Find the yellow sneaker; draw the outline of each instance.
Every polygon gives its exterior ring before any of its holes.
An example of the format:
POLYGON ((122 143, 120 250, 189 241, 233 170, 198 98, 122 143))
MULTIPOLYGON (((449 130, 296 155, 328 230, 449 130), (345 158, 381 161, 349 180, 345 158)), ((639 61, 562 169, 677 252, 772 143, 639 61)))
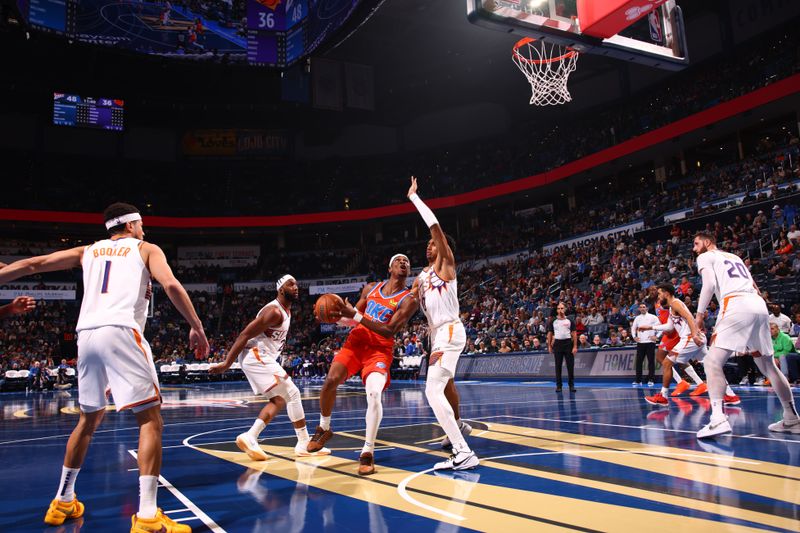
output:
POLYGON ((45 517, 44 522, 49 525, 56 526, 62 525, 65 520, 78 518, 82 516, 84 512, 84 505, 77 500, 76 495, 71 502, 62 502, 57 498, 52 500, 45 517))
POLYGON ((155 518, 147 519, 138 517, 135 513, 132 517, 131 533, 191 533, 192 530, 190 526, 173 521, 164 514, 161 509, 158 509, 155 518))

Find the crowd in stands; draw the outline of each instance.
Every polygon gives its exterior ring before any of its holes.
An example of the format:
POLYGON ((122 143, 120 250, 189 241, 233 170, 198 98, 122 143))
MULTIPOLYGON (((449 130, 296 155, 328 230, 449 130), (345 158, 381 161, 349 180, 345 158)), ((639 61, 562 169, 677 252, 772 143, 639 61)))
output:
MULTIPOLYGON (((96 166, 98 175, 92 178, 93 166, 85 164, 85 158, 53 157, 47 160, 11 153, 7 163, 18 177, 0 203, 4 207, 22 207, 17 199, 25 198, 30 208, 49 209, 94 210, 83 200, 68 194, 75 179, 115 179, 121 186, 113 194, 124 194, 133 204, 152 205, 159 215, 196 215, 199 210, 222 215, 279 214, 362 208, 405 201, 402 194, 391 194, 386 191, 402 191, 410 174, 424 178, 428 198, 464 192, 465 182, 475 188, 544 172, 784 78, 798 72, 797 50, 800 38, 796 32, 776 31, 717 61, 696 65, 617 105, 588 111, 557 124, 556 118, 516 126, 512 132, 502 136, 433 149, 365 158, 260 161, 255 165, 242 160, 221 165, 202 161, 139 168, 135 162, 111 160, 96 166), (184 202, 170 202, 171 190, 125 188, 130 175, 177 184, 186 179, 220 190, 210 199, 205 186, 179 186, 184 202), (274 183, 282 183, 281 195, 263 194, 263 178, 266 173, 274 183), (46 176, 50 185, 45 191, 36 185, 46 176), (313 195, 308 194, 308 183, 320 184, 313 195), (13 197, 16 205, 7 204, 13 197)), ((662 211, 694 201, 678 189, 641 203, 633 197, 618 199, 619 191, 631 191, 630 184, 615 180, 611 190, 596 184, 580 192, 588 196, 613 200, 607 212, 623 218, 652 212, 652 202, 660 202, 662 211)), ((651 175, 635 186, 654 191, 660 187, 651 175)), ((798 142, 795 134, 783 133, 790 138, 777 141, 786 144, 798 142)), ((728 189, 708 186, 712 198, 728 189)), ((604 219, 602 209, 586 225, 604 219)), ((119 199, 92 198, 103 205, 119 199)), ((759 176, 755 175, 748 188, 753 191, 759 176)), ((770 147, 764 146, 747 153, 751 155, 770 147)), ((730 183, 723 171, 717 179, 730 183)))

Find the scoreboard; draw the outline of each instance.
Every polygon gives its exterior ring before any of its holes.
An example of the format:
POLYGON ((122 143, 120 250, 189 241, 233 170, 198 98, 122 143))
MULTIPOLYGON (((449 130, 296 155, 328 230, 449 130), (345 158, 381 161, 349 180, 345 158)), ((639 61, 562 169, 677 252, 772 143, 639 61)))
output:
POLYGON ((53 121, 54 125, 92 128, 119 131, 123 131, 124 107, 124 101, 117 99, 84 97, 76 95, 61 93, 54 93, 53 106, 53 121))
POLYGON ((308 16, 308 0, 247 0, 248 63, 255 65, 279 67, 289 66, 303 55, 305 49, 304 24, 308 16))
POLYGON ((74 33, 74 25, 76 6, 76 2, 72 0, 29 0, 25 1, 18 1, 18 5, 22 14, 33 27, 44 31, 70 35, 74 33))

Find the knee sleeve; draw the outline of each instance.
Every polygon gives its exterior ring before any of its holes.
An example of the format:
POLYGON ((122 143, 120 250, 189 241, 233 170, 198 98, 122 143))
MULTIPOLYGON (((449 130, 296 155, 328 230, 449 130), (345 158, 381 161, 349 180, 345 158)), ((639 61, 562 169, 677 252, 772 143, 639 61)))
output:
POLYGON ((287 415, 292 422, 296 422, 305 418, 304 410, 302 404, 301 395, 297 387, 292 381, 288 381, 285 385, 286 389, 286 393, 284 397, 287 403, 287 415))
POLYGON ((374 372, 369 374, 365 382, 365 386, 368 403, 379 402, 386 383, 386 376, 378 372, 374 372))

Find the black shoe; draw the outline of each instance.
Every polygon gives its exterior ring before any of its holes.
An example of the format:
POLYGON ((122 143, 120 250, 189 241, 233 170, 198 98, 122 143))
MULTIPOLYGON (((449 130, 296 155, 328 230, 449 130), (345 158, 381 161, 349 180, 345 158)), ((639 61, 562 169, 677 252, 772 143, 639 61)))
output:
POLYGON ((563 387, 559 386, 556 388, 556 392, 562 392, 562 388, 563 387))
POLYGON ((576 391, 577 390, 573 387, 570 387, 569 391, 571 392, 569 393, 575 393, 576 391))

